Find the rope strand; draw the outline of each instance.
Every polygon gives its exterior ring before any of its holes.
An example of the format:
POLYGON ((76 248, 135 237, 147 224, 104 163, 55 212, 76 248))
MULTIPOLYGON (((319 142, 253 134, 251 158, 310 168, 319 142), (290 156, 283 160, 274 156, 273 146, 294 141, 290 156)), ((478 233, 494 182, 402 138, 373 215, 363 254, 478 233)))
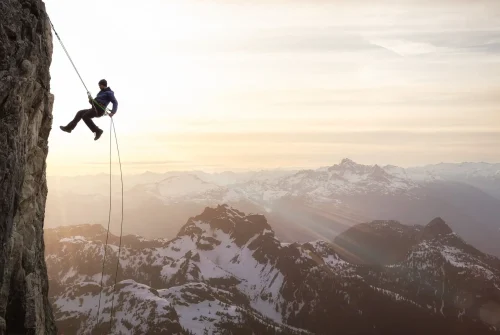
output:
POLYGON ((112 122, 110 122, 110 143, 109 141, 110 148, 110 152, 109 156, 110 160, 109 165, 110 170, 109 171, 109 181, 110 183, 109 204, 108 225, 105 244, 104 249, 104 253, 102 265, 102 272, 100 286, 99 300, 97 316, 97 324, 99 321, 100 310, 103 282, 105 264, 107 248, 109 235, 109 231, 111 219, 112 197, 112 136, 111 132, 112 128, 112 122))
POLYGON ((124 201, 123 176, 121 164, 121 160, 116 131, 113 119, 111 116, 111 124, 113 128, 113 132, 115 136, 116 145, 118 156, 120 169, 121 183, 121 193, 122 197, 121 212, 121 225, 119 245, 118 253, 117 262, 115 273, 115 279, 113 289, 112 301, 110 321, 110 333, 112 329, 112 324, 114 304, 114 298, 115 290, 118 274, 120 263, 121 248, 122 242, 123 229, 124 209, 124 201))
POLYGON ((62 47, 69 59, 81 81, 86 90, 89 95, 90 93, 82 78, 77 69, 64 45, 57 32, 49 16, 47 15, 48 18, 54 32, 60 43, 62 47))

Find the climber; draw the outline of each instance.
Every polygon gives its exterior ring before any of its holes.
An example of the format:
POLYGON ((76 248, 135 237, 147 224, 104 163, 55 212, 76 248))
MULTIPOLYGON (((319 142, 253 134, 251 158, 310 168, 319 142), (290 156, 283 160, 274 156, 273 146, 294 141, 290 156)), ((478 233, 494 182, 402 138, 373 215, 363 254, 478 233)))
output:
POLYGON ((97 127, 91 119, 95 117, 100 117, 104 115, 105 109, 110 102, 113 104, 112 112, 108 116, 113 117, 117 110, 118 104, 113 91, 107 85, 107 81, 103 79, 99 81, 100 91, 94 100, 89 92, 88 94, 89 102, 93 108, 81 110, 77 112, 73 120, 65 126, 60 126, 60 129, 69 133, 73 130, 82 118, 86 124, 95 135, 94 140, 98 140, 104 131, 97 127))

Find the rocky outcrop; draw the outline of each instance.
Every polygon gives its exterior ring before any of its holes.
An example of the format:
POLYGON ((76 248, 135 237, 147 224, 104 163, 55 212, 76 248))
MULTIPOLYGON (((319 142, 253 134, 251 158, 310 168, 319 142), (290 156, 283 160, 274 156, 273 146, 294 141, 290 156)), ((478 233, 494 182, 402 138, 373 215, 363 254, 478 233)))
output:
POLYGON ((48 282, 44 254, 43 224, 47 189, 45 172, 48 149, 48 138, 52 122, 53 97, 50 93, 50 79, 49 70, 52 52, 52 36, 44 4, 41 0, 1 0, 0 5, 0 263, 0 334, 56 334, 51 307, 48 300, 48 282))
POLYGON ((215 208, 207 207, 202 214, 191 219, 182 227, 178 236, 188 235, 193 236, 199 235, 203 230, 197 226, 196 222, 206 222, 212 230, 218 229, 234 238, 236 244, 240 247, 257 234, 259 234, 267 230, 271 232, 271 227, 263 215, 251 215, 245 216, 245 214, 227 205, 219 205, 215 208))
POLYGON ((441 235, 445 235, 449 234, 453 232, 452 230, 445 222, 442 218, 439 217, 434 219, 429 223, 427 224, 423 230, 422 240, 423 239, 431 239, 441 235))
POLYGON ((353 263, 359 264, 388 265, 400 261, 405 258, 409 249, 418 242, 418 237, 423 227, 419 226, 410 226, 404 225, 397 221, 376 220, 369 223, 364 223, 353 226, 337 236, 334 240, 335 249, 343 258, 353 263))

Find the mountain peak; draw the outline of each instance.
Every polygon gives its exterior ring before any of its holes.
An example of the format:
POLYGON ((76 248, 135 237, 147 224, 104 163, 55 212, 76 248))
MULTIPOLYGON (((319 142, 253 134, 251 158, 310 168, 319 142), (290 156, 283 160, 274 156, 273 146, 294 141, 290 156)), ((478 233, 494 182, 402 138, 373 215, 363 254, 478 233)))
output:
POLYGON ((341 164, 336 164, 332 166, 327 170, 332 171, 343 173, 347 172, 345 171, 350 171, 357 174, 364 173, 371 167, 360 164, 359 164, 348 158, 344 158, 340 163, 341 164))
POLYGON ((357 165, 357 163, 356 163, 352 160, 348 158, 344 158, 344 160, 343 158, 340 164, 342 166, 350 167, 351 166, 357 165))
POLYGON ((404 225, 395 220, 376 220, 369 223, 361 223, 350 228, 338 235, 334 240, 335 244, 340 255, 350 262, 360 264, 365 264, 386 265, 395 263, 405 258, 407 251, 416 243, 421 227, 404 225))
POLYGON ((383 168, 378 165, 374 165, 371 170, 371 177, 377 180, 384 181, 388 181, 390 177, 390 176, 383 168))
POLYGON ((198 236, 199 237, 218 229, 234 238, 235 243, 240 246, 247 242, 253 237, 258 234, 263 234, 270 231, 274 236, 274 232, 263 215, 247 215, 225 204, 214 207, 206 207, 202 214, 189 219, 185 226, 181 228, 178 237, 188 235, 192 237, 198 236))
POLYGON ((447 235, 451 233, 453 233, 452 229, 448 226, 442 218, 438 217, 434 219, 424 227, 423 232, 423 239, 427 239, 434 238, 441 235, 447 235))

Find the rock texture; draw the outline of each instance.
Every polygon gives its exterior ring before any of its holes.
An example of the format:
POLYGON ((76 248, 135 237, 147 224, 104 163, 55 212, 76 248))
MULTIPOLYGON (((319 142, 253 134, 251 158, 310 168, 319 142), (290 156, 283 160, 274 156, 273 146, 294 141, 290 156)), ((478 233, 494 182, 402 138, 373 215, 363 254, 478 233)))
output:
POLYGON ((403 260, 412 246, 419 242, 419 236, 422 235, 423 226, 412 226, 404 225, 397 221, 389 221, 377 220, 369 223, 363 223, 352 227, 337 236, 334 240, 335 247, 338 253, 345 259, 357 264, 388 265, 403 260))
POLYGON ((424 229, 422 238, 425 239, 431 239, 436 237, 440 235, 446 235, 452 233, 452 229, 448 226, 442 218, 438 217, 431 221, 424 229))
POLYGON ((48 149, 48 138, 52 122, 52 114, 53 97, 50 93, 50 79, 49 70, 52 52, 52 38, 50 26, 43 2, 39 0, 0 0, 0 7, 0 266, 0 334, 55 334, 56 330, 50 305, 48 299, 48 282, 44 254, 43 224, 47 189, 45 172, 48 149))

